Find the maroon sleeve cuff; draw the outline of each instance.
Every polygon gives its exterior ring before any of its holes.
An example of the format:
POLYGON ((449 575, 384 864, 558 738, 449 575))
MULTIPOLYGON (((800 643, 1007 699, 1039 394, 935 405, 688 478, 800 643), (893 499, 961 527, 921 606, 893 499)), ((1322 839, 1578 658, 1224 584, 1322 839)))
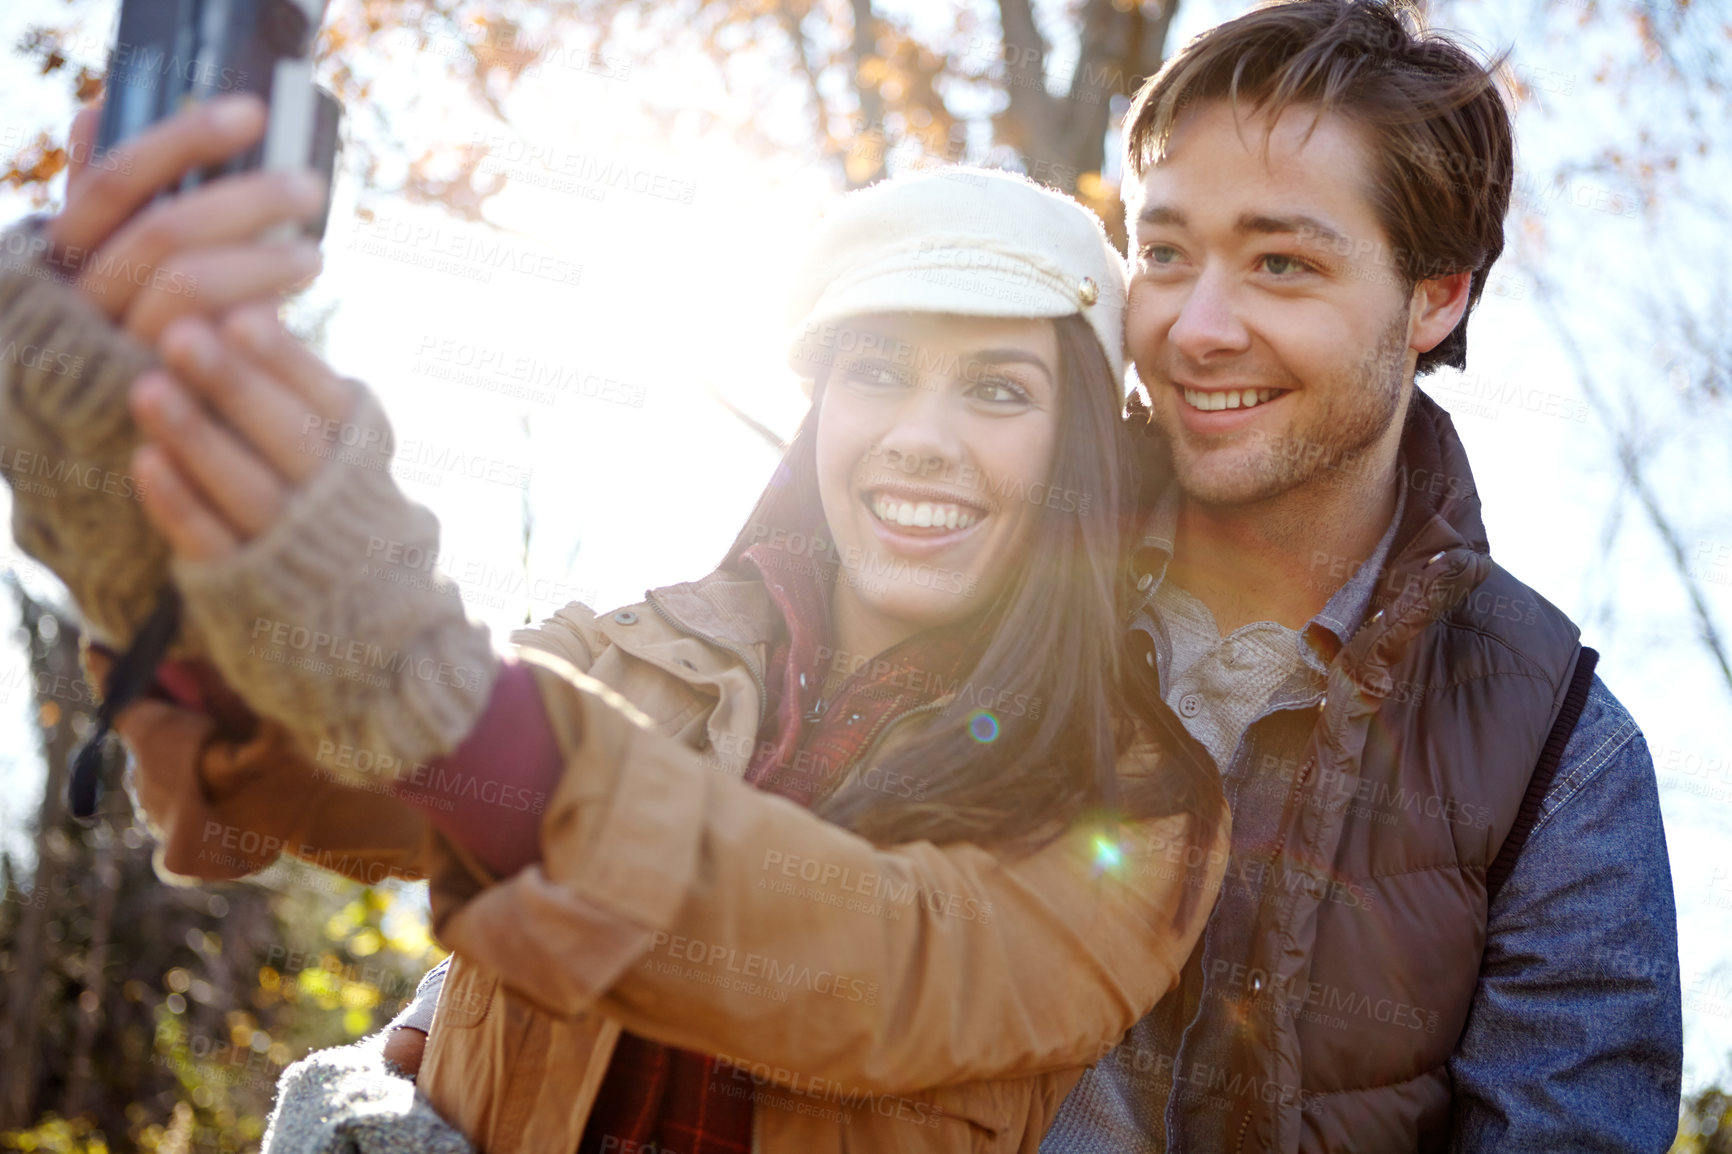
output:
POLYGON ((167 659, 157 666, 148 696, 188 709, 206 713, 213 719, 218 734, 228 739, 249 740, 257 730, 259 718, 251 709, 224 681, 219 673, 204 659, 167 659))
MULTIPOLYGON (((450 756, 397 771, 388 794, 422 813, 440 831, 467 851, 498 878, 508 877, 541 858, 540 819, 564 766, 531 671, 513 658, 505 658, 484 714, 462 744, 450 756)), ((151 693, 183 707, 211 713, 221 729, 245 732, 258 721, 215 671, 202 661, 166 661, 159 665, 151 693)))
POLYGON ((564 766, 541 698, 529 669, 514 659, 506 657, 483 716, 455 751, 398 779, 391 793, 423 814, 442 833, 467 851, 498 878, 507 877, 541 859, 540 820, 564 766))

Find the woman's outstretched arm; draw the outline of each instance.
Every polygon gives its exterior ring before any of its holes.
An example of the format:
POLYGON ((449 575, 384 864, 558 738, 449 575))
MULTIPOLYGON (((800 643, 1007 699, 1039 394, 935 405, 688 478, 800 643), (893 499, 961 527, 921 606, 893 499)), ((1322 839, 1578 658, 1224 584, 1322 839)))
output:
MULTIPOLYGON (((157 700, 132 707, 120 726, 137 755, 140 798, 162 828, 165 863, 195 877, 230 877, 262 868, 280 851, 375 883, 385 876, 430 876, 439 938, 500 978, 497 996, 538 1004, 564 1015, 600 1010, 647 1037, 728 1057, 775 1081, 803 1084, 823 1078, 874 1092, 905 1092, 978 1078, 1088 1063, 1164 993, 1193 943, 1219 880, 1220 856, 1205 857, 1181 837, 1181 818, 1136 824, 1112 833, 1078 826, 1035 855, 1011 863, 973 845, 874 846, 797 806, 720 773, 693 750, 651 731, 631 707, 569 664, 523 651, 559 743, 562 775, 537 826, 539 862, 500 883, 421 814, 381 793, 348 789, 294 751, 282 730, 263 726, 248 742, 213 733, 209 715, 157 700), (1187 885, 1203 891, 1190 926, 1173 927, 1173 912, 1187 885)), ((589 651, 564 637, 556 647, 582 660, 589 651)))

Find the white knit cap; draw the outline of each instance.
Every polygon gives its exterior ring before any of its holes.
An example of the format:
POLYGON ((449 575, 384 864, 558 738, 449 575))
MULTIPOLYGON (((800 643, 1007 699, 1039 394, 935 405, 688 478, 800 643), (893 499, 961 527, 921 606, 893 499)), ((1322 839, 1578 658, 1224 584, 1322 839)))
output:
POLYGON ((968 167, 947 167, 889 179, 844 197, 821 219, 797 273, 790 308, 793 329, 789 360, 794 370, 809 378, 852 342, 844 318, 873 313, 915 312, 1040 319, 1081 314, 1094 331, 1119 382, 1124 379, 1123 320, 1126 292, 1126 267, 1095 214, 1074 199, 1013 173, 968 167))

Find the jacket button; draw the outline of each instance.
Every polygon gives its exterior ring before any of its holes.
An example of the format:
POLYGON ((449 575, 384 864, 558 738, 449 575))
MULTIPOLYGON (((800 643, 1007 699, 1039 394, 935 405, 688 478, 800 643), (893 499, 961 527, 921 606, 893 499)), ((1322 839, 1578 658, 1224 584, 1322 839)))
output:
POLYGON ((1201 700, 1196 694, 1186 694, 1181 699, 1179 705, 1179 711, 1183 717, 1190 718, 1197 716, 1201 710, 1201 700))
POLYGON ((638 618, 635 612, 628 610, 622 610, 613 615, 613 620, 622 625, 631 625, 635 623, 638 618))

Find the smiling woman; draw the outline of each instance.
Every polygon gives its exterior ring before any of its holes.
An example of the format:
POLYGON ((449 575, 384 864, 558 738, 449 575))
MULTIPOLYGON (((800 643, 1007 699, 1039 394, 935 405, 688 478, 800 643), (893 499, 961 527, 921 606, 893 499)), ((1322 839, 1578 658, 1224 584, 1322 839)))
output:
POLYGON ((1008 719, 954 709, 885 760, 926 784, 919 801, 890 805, 869 790, 841 788, 826 798, 819 811, 874 837, 1004 841, 1041 827, 1088 796, 1111 797, 1116 721, 1130 710, 1117 696, 1116 587, 1120 581, 1117 511, 1128 498, 1129 460, 1118 415, 1120 388, 1098 338, 1079 314, 1049 320, 888 311, 847 319, 862 352, 817 366, 813 409, 785 458, 788 482, 768 492, 730 555, 740 557, 771 524, 818 526, 839 576, 830 601, 835 648, 843 654, 887 654, 927 630, 946 629, 966 638, 970 672, 950 671, 954 682, 995 687, 994 698, 1036 703, 1008 719))
POLYGON ((1034 513, 1023 501, 997 501, 990 494, 1018 481, 1044 481, 1050 467, 1060 406, 1056 341, 1050 322, 1032 320, 895 314, 863 319, 880 347, 922 349, 921 365, 898 366, 892 358, 863 356, 840 366, 813 405, 819 416, 816 444, 818 482, 826 521, 838 546, 887 571, 895 558, 938 565, 956 574, 957 582, 923 586, 899 579, 881 596, 838 590, 835 611, 838 639, 855 652, 875 652, 898 642, 925 623, 943 623, 969 614, 974 596, 990 601, 1003 586, 1011 560, 1026 549, 1034 513))

